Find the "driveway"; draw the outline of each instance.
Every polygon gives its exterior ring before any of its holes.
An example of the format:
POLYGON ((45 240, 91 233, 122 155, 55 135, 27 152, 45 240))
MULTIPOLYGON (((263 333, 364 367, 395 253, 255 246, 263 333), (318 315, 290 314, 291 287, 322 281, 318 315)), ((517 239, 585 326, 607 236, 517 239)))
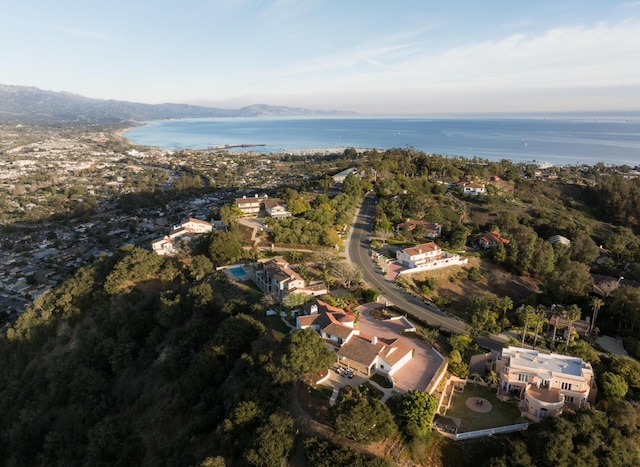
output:
POLYGON ((407 327, 402 320, 378 320, 371 317, 369 310, 383 306, 381 303, 369 303, 359 307, 360 316, 358 324, 361 333, 370 337, 374 336, 390 338, 399 338, 408 342, 415 350, 413 358, 393 375, 395 382, 395 389, 404 392, 416 389, 424 391, 435 375, 442 361, 440 355, 430 346, 417 340, 404 337, 400 332, 407 327))
POLYGON ((605 349, 615 355, 628 357, 633 359, 635 359, 628 354, 623 345, 621 338, 612 337, 608 336, 602 336, 597 338, 597 343, 605 349))

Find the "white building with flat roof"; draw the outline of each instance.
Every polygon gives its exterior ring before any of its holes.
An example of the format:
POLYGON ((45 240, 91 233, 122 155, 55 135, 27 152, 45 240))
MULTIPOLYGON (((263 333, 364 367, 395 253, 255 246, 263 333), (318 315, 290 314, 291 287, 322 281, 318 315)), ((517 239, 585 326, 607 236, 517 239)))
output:
POLYGON ((497 395, 503 399, 514 397, 519 400, 523 416, 537 422, 546 416, 560 414, 566 408, 578 409, 595 401, 597 389, 593 370, 590 363, 584 361, 580 358, 553 353, 545 353, 534 350, 517 347, 508 347, 503 349, 501 354, 496 361, 496 373, 501 377, 497 395))

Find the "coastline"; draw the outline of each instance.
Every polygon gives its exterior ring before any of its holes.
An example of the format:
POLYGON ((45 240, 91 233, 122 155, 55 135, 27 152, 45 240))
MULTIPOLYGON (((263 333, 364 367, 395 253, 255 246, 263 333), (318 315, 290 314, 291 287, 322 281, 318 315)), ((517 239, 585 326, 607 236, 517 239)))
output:
POLYGON ((396 148, 409 148, 426 153, 451 157, 474 158, 498 162, 504 159, 517 163, 528 163, 561 166, 606 164, 604 165, 637 167, 640 150, 640 121, 561 120, 485 119, 366 119, 250 119, 199 119, 161 120, 119 130, 118 135, 133 144, 171 150, 228 150, 232 153, 239 153, 252 146, 251 153, 305 155, 338 153, 352 148, 358 152, 375 149, 381 151, 396 148), (143 127, 130 136, 126 135, 131 129, 143 127))

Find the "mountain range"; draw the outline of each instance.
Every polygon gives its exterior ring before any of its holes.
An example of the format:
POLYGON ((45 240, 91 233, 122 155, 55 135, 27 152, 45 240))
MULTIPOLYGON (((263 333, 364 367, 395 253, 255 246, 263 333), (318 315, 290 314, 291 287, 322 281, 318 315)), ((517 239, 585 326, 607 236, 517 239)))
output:
POLYGON ((57 92, 39 89, 35 87, 7 85, 0 84, 0 119, 39 121, 55 120, 62 121, 108 122, 112 123, 164 119, 177 118, 284 116, 337 116, 358 115, 354 112, 332 110, 328 111, 315 110, 296 107, 274 106, 260 104, 234 109, 227 109, 175 103, 155 104, 148 104, 124 101, 95 99, 68 92, 57 92))

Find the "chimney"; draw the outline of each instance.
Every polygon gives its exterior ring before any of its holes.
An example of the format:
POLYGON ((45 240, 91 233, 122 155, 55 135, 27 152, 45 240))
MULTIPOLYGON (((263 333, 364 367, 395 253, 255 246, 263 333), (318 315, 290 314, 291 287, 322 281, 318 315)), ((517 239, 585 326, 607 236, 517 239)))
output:
POLYGON ((317 304, 312 304, 310 308, 310 314, 317 314, 318 312, 318 308, 317 304))
POLYGON ((371 340, 372 345, 376 345, 378 342, 378 338, 377 336, 373 336, 371 340))

